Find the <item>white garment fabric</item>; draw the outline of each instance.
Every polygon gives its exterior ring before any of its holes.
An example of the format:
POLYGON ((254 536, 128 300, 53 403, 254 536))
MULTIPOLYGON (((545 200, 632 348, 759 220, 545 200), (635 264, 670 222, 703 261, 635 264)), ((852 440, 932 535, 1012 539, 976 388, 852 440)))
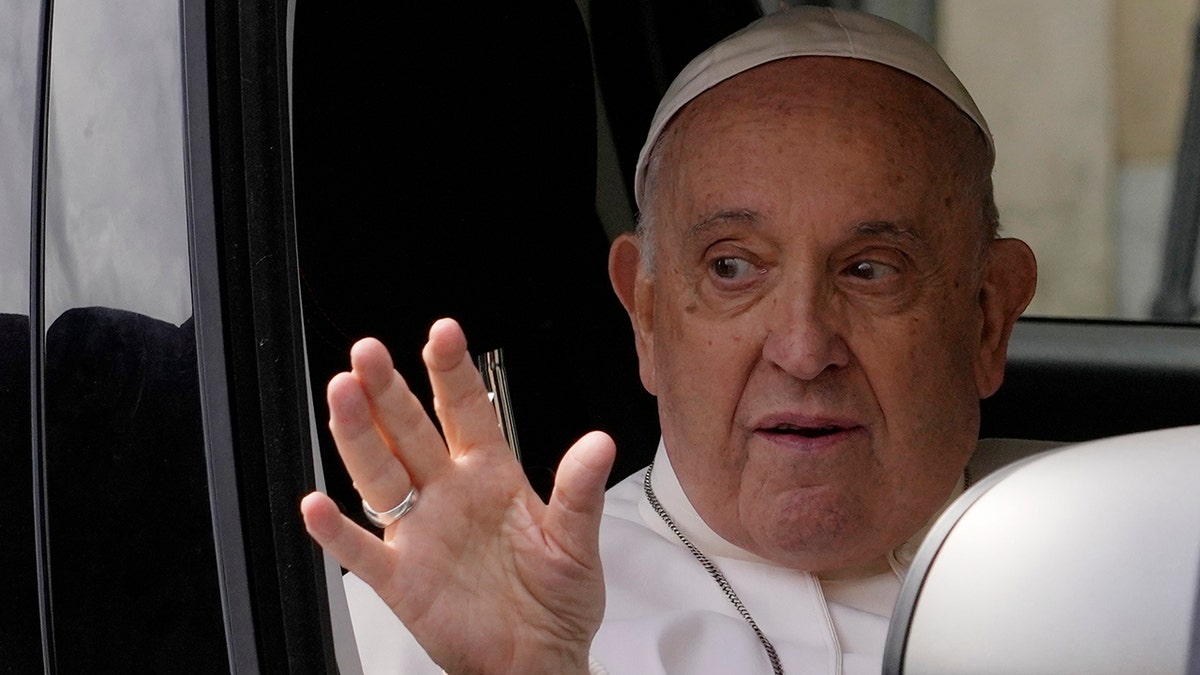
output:
MULTIPOLYGON (((601 554, 607 591, 605 617, 592 645, 592 658, 613 675, 675 673, 768 673, 772 670, 763 646, 719 586, 652 509, 643 491, 644 469, 613 486, 607 493, 601 529, 601 554)), ((688 501, 660 443, 651 480, 655 494, 681 530, 722 572, 778 653, 786 673, 879 673, 890 616, 904 576, 925 530, 889 555, 890 571, 866 578, 823 581, 810 574, 775 565, 724 540, 706 525, 688 501)), ((344 581, 365 673, 441 674, 382 600, 362 581, 349 574, 344 581)), ((961 493, 961 483, 950 499, 961 493)))

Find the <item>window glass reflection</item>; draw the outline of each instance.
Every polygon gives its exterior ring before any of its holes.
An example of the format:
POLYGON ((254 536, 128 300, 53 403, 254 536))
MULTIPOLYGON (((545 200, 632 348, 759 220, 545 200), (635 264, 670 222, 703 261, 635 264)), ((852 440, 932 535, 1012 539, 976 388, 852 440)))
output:
POLYGON ((0 161, 0 315, 28 314, 29 284, 29 246, 34 123, 37 103, 38 29, 41 9, 40 4, 23 0, 0 0, 0 15, 5 18, 0 24, 0 148, 4 149, 0 161))
POLYGON ((55 3, 48 141, 45 255, 45 455, 47 482, 50 572, 57 666, 65 672, 99 671, 106 663, 132 672, 168 672, 183 664, 190 673, 227 670, 206 477, 194 331, 192 327, 185 201, 178 4, 66 0, 55 3))
POLYGON ((33 503, 30 410, 29 248, 31 225, 33 141, 36 116, 40 3, 23 0, 0 0, 0 95, 0 187, 0 514, 0 593, 6 609, 0 613, 0 663, 13 672, 32 672, 42 669, 33 503))
POLYGON ((92 3, 77 0, 55 3, 49 143, 47 221, 62 225, 46 229, 46 317, 51 318, 73 306, 119 307, 178 324, 190 315, 182 146, 182 110, 177 6, 173 3, 110 2, 92 3))

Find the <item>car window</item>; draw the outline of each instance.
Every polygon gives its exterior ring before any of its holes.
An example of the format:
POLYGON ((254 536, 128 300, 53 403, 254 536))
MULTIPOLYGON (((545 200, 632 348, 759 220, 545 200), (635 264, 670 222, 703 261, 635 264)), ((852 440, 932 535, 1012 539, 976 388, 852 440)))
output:
POLYGON ((995 183, 1003 231, 1028 241, 1039 258, 1039 289, 1028 314, 1047 316, 1194 319, 1194 313, 1177 306, 1184 292, 1195 302, 1196 280, 1175 289, 1177 299, 1153 314, 1153 304, 1163 292, 1164 274, 1186 275, 1196 256, 1196 180, 1175 181, 1191 79, 1197 4, 1189 0, 1099 3, 1085 1, 1045 3, 1021 1, 982 3, 966 0, 937 2, 937 45, 979 103, 992 128, 997 148, 995 183), (1168 222, 1183 217, 1178 226, 1191 233, 1191 242, 1167 243, 1168 222), (1172 214, 1173 199, 1191 200, 1193 213, 1172 214))
MULTIPOLYGON (((328 466, 338 471, 324 427, 323 386, 343 366, 352 340, 371 333, 383 337, 419 390, 424 384, 417 354, 427 326, 438 315, 460 316, 479 349, 504 345, 499 333, 541 329, 540 340, 565 323, 543 311, 562 302, 549 293, 598 280, 601 294, 572 296, 604 324, 625 322, 605 296, 602 242, 560 242, 560 238, 592 236, 597 225, 580 207, 577 182, 594 184, 595 197, 583 199, 609 237, 633 227, 632 166, 657 100, 677 70, 704 46, 762 13, 790 3, 771 0, 656 0, 610 3, 579 1, 596 77, 596 116, 576 105, 582 87, 576 55, 566 44, 575 27, 536 42, 522 37, 531 24, 568 25, 545 9, 460 18, 454 37, 462 46, 434 65, 419 57, 451 38, 433 9, 378 10, 370 15, 344 14, 325 3, 300 3, 297 14, 294 96, 294 145, 298 242, 314 400, 328 466), (595 174, 579 161, 589 155, 580 138, 595 129, 595 174), (549 205, 557 215, 547 237, 540 228, 549 205), (535 283, 541 277, 561 280, 554 288, 535 283), (357 64, 388 63, 381 73, 357 64), (564 260, 580 262, 567 270, 553 267, 564 260), (523 77, 496 77, 501 69, 523 77), (533 286, 505 285, 510 278, 533 286)), ((838 0, 822 3, 871 11, 900 22, 934 41, 979 101, 999 147, 995 179, 1003 233, 1028 240, 1040 260, 1041 280, 1029 316, 1147 319, 1164 270, 1165 235, 1187 83, 1194 3, 1181 0, 1113 4, 904 0, 838 0), (1149 59, 1163 67, 1138 66, 1149 59)), ((567 419, 565 414, 522 413, 529 396, 514 392, 517 418, 567 419)), ((604 338, 604 354, 627 338, 623 326, 604 338)), ((343 476, 334 477, 349 507, 353 511, 353 494, 343 476)), ((518 381, 528 372, 519 357, 508 359, 518 381)), ((537 468, 543 489, 554 463, 551 458, 537 468)), ((545 447, 562 448, 568 432, 545 438, 545 447)), ((571 430, 586 428, 592 417, 568 419, 571 430)), ((626 434, 640 443, 655 433, 626 434)), ((636 380, 619 385, 641 394, 636 380)))
MULTIPOLYGON (((783 3, 772 0, 652 0, 608 3, 579 0, 596 80, 595 99, 579 49, 577 18, 526 6, 496 6, 443 22, 439 6, 377 6, 348 14, 331 3, 299 2, 296 18, 293 103, 297 236, 309 369, 331 493, 352 518, 362 510, 325 432, 324 383, 345 366, 350 344, 367 334, 383 337, 416 390, 425 387, 418 353, 430 320, 446 314, 464 319, 475 350, 522 344, 530 368, 512 359, 515 407, 522 442, 544 450, 527 469, 543 492, 569 435, 598 426, 613 433, 621 450, 614 479, 646 464, 657 437, 652 404, 644 405, 625 317, 612 310, 597 232, 612 236, 633 226, 632 165, 659 97, 678 69, 708 43, 783 3), (536 380, 528 375, 547 363, 568 365, 536 380), (540 396, 543 409, 528 413, 524 407, 540 396), (526 443, 540 425, 543 438, 526 443)), ((979 102, 1000 148, 995 177, 1003 233, 1027 239, 1041 260, 1042 279, 1030 316, 1148 318, 1164 264, 1166 223, 1186 92, 1194 5, 1190 0, 1127 3, 943 0, 820 2, 871 11, 899 21, 935 42, 979 102), (1169 46, 1169 67, 1135 67, 1157 51, 1169 46)), ((1077 381, 1099 396, 1126 382, 1161 385, 1162 376, 1136 359, 1120 365, 1145 379, 1114 379, 1105 368, 1112 356, 1091 350, 1048 378, 1061 383, 1044 406, 1030 406, 1020 378, 1013 378, 1016 415, 1031 426, 1025 437, 1044 439, 1129 431, 1138 409, 1103 415, 1112 425, 1099 425, 1086 414, 1097 409, 1086 399, 1070 419, 1030 413, 1067 399, 1077 381)), ((1047 359, 1032 358, 1030 388, 1044 388, 1047 359)), ((1043 329, 1039 343, 1074 345, 1043 329)), ((1158 333, 1136 333, 1135 340, 1154 349, 1158 333)), ((1015 433, 1012 423, 988 428, 996 436, 1015 433)), ((1180 423, 1175 408, 1153 424, 1180 423)), ((1177 343, 1191 346, 1196 331, 1191 327, 1177 343)), ((1128 346, 1101 332, 1099 342, 1128 346)))
POLYGON ((6 18, 0 28, 0 145, 4 149, 4 156, 0 166, 0 227, 5 245, 0 247, 0 314, 28 314, 29 286, 29 242, 32 189, 33 133, 38 95, 37 87, 39 4, 14 0, 1 0, 0 10, 6 18))
POLYGON ((40 3, 17 0, 0 0, 0 68, 0 161, 0 482, 0 507, 5 515, 0 518, 0 592, 6 606, 0 617, 0 662, 15 672, 31 672, 41 667, 41 648, 33 500, 30 413, 30 383, 29 274, 35 119, 39 95, 38 80, 40 3))
POLYGON ((46 609, 52 620, 52 665, 63 672, 110 670, 150 672, 179 668, 205 673, 228 669, 204 452, 195 331, 192 320, 184 165, 179 8, 177 3, 90 2, 55 2, 53 18, 45 176, 44 285, 44 328, 42 473, 45 505, 46 609))

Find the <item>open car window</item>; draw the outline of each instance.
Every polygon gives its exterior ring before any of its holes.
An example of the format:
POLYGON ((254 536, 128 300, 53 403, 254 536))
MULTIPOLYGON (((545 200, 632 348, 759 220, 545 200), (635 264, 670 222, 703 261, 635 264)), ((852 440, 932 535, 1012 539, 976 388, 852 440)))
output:
POLYGON ((996 140, 997 160, 994 176, 1003 232, 1027 240, 1039 258, 1039 288, 1028 315, 1194 322, 1198 282, 1195 278, 1200 177, 1200 88, 1195 81, 1196 4, 1184 1, 1092 3, 976 2, 950 0, 937 3, 937 45, 985 112, 996 140))
MULTIPOLYGON (((646 463, 657 433, 653 408, 637 381, 628 325, 610 294, 603 269, 605 240, 633 227, 636 209, 631 200, 633 165, 657 101, 676 72, 700 49, 781 3, 746 0, 628 0, 495 8, 446 21, 436 7, 343 10, 327 3, 297 3, 292 70, 292 109, 299 263, 312 394, 331 490, 350 514, 356 501, 325 431, 324 382, 343 367, 349 346, 365 334, 382 337, 419 395, 429 400, 418 354, 428 326, 439 315, 461 318, 477 352, 504 347, 513 383, 513 403, 531 478, 544 495, 561 450, 584 430, 610 430, 622 448, 616 478, 646 463)), ((1093 321, 1189 322, 1190 316, 1151 316, 1165 273, 1169 211, 1189 85, 1194 7, 1186 1, 1162 0, 1151 9, 1124 4, 939 1, 845 1, 823 3, 881 13, 931 38, 976 97, 995 134, 998 153, 995 181, 1003 234, 1027 239, 1042 263, 1040 291, 1012 340, 1009 385, 985 411, 985 434, 1035 434, 1048 440, 1079 440, 1091 426, 1097 435, 1194 420, 1185 405, 1200 376, 1189 362, 1176 362, 1176 376, 1164 379, 1160 365, 1168 343, 1193 344, 1195 330, 1156 328, 1105 331, 1093 321), (1031 419, 1022 403, 1052 380, 1076 396, 1057 399, 1069 413, 1045 409, 1031 419), (1124 346, 1121 361, 1081 348, 1094 333, 1124 346), (1167 415, 1131 404, 1133 391, 1154 391, 1167 415), (1107 425, 1088 425, 1089 409, 1121 410, 1107 425), (1125 389, 1089 385, 1122 381, 1125 389)))

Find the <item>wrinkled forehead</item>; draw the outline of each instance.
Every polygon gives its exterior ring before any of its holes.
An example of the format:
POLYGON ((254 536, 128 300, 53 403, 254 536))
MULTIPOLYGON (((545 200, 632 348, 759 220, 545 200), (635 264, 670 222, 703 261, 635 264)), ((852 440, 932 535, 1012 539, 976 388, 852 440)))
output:
POLYGON ((721 211, 768 213, 785 202, 796 206, 808 199, 830 208, 840 204, 855 209, 855 218, 886 204, 891 219, 932 209, 926 200, 951 194, 967 195, 963 181, 973 178, 984 143, 970 121, 933 89, 911 76, 875 63, 828 57, 796 57, 765 64, 722 82, 697 97, 675 116, 658 141, 650 169, 652 207, 659 230, 721 211))
POLYGON ((692 60, 674 81, 658 107, 639 157, 635 178, 635 198, 639 208, 644 208, 646 176, 651 154, 671 122, 692 100, 721 83, 767 63, 799 56, 828 56, 878 63, 914 77, 932 87, 966 115, 982 133, 990 153, 994 153, 991 134, 982 115, 967 91, 933 48, 918 36, 892 22, 871 15, 823 8, 801 7, 769 15, 716 44, 692 60))

